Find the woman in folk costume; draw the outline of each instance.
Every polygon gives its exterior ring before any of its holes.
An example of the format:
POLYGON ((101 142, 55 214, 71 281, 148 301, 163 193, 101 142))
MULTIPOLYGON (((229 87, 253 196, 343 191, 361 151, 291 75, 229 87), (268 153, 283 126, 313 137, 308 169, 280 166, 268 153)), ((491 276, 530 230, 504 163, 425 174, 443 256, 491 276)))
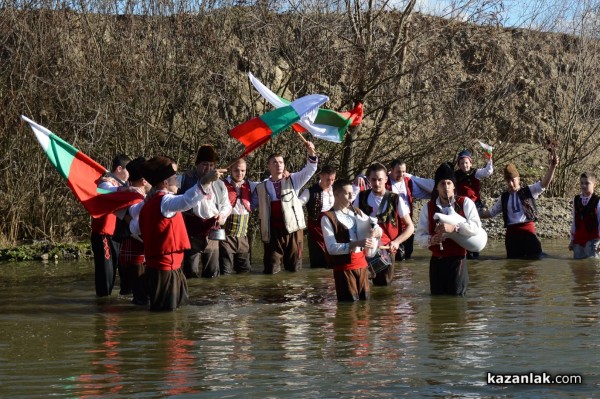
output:
POLYGON ((207 187, 219 178, 220 174, 217 170, 213 170, 204 175, 197 185, 190 187, 184 194, 176 195, 178 189, 177 164, 169 157, 155 156, 141 165, 142 175, 153 187, 140 213, 139 220, 140 231, 144 242, 144 252, 146 263, 146 283, 147 291, 150 301, 150 310, 173 310, 187 302, 188 298, 188 290, 187 281, 181 269, 185 251, 191 247, 181 212, 190 209, 197 204, 204 198, 207 187))
POLYGON ((508 164, 503 171, 507 189, 494 204, 492 207, 482 213, 482 218, 490 218, 502 213, 506 230, 505 245, 508 259, 540 259, 542 255, 541 241, 538 237, 534 223, 537 219, 538 212, 535 201, 545 190, 551 182, 559 160, 557 155, 553 153, 546 173, 542 179, 533 184, 521 188, 519 172, 514 164, 508 164))
POLYGON ((370 291, 366 255, 373 256, 377 250, 378 240, 382 232, 375 219, 369 217, 357 208, 352 207, 353 189, 352 183, 348 180, 338 180, 333 184, 334 202, 333 208, 325 213, 321 219, 321 226, 325 244, 328 263, 332 266, 337 298, 340 301, 355 301, 361 299, 368 299, 370 291))
POLYGON ((569 246, 569 250, 573 251, 574 259, 593 258, 599 257, 600 249, 600 197, 593 192, 597 183, 596 175, 590 172, 585 172, 580 175, 580 182, 581 194, 574 197, 573 204, 573 217, 571 229, 571 240, 569 246))
POLYGON ((437 195, 435 200, 431 200, 422 208, 414 240, 423 247, 428 247, 431 253, 429 272, 431 295, 465 295, 468 283, 468 273, 466 261, 466 255, 467 251, 453 240, 446 238, 447 234, 455 232, 464 236, 476 236, 481 228, 481 222, 475 204, 469 198, 461 196, 455 196, 455 174, 450 164, 444 163, 436 170, 434 182, 437 195), (456 213, 467 220, 458 224, 438 223, 433 216, 437 213, 448 215, 456 213))

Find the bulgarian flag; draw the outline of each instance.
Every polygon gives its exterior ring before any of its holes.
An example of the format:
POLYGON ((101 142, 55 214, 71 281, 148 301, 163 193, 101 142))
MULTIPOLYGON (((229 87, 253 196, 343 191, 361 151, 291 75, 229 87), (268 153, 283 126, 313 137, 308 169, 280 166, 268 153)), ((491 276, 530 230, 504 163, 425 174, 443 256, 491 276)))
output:
POLYGON ((44 127, 21 115, 21 119, 29 124, 51 163, 65 180, 76 198, 80 201, 91 216, 96 218, 113 212, 121 208, 132 205, 144 199, 139 193, 126 191, 103 194, 105 190, 98 190, 96 182, 108 172, 104 167, 44 127))
MULTIPOLYGON (((292 126, 294 130, 301 133, 307 131, 317 138, 337 143, 341 143, 348 127, 357 125, 362 122, 363 114, 363 106, 360 102, 355 108, 350 111, 344 112, 338 112, 331 110, 321 109, 320 108, 314 121, 307 121, 303 120, 292 126)), ((287 100, 278 96, 263 84, 249 72, 249 79, 258 92, 272 105, 277 108, 283 107, 291 103, 287 100)))
POLYGON ((485 154, 486 158, 491 159, 492 157, 492 155, 493 147, 481 141, 479 141, 479 143, 483 149, 485 154))
POLYGON ((230 131, 230 136, 238 140, 245 146, 245 150, 241 157, 244 157, 295 123, 301 120, 306 121, 312 121, 316 116, 319 107, 330 99, 326 96, 317 94, 312 94, 301 98, 285 106, 276 109, 254 118, 237 126, 230 131))

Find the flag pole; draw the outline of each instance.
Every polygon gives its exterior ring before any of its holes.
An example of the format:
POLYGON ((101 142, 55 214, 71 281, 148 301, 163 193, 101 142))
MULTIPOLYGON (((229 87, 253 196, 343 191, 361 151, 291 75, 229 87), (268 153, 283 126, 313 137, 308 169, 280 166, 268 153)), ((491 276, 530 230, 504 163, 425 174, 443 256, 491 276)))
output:
POLYGON ((308 143, 308 142, 300 132, 294 130, 294 132, 298 135, 305 145, 308 143))

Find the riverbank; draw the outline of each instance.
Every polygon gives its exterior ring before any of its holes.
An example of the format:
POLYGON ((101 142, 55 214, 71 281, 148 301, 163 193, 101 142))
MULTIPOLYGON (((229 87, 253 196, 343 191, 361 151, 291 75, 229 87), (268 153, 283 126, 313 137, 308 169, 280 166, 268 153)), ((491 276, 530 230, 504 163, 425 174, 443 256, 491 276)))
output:
MULTIPOLYGON (((0 249, 0 261, 13 261, 44 260, 51 261, 89 259, 93 257, 89 242, 67 243, 52 243, 45 241, 37 241, 22 244, 8 248, 0 249)), ((572 216, 571 199, 559 198, 546 198, 542 197, 537 200, 537 204, 540 217, 536 225, 540 237, 546 239, 569 239, 572 216)), ((501 214, 493 219, 483 220, 483 226, 487 232, 490 239, 503 240, 505 231, 501 214)), ((418 216, 425 201, 415 201, 414 214, 416 224, 418 221, 418 216)), ((493 205, 495 199, 487 198, 484 202, 489 206, 493 205)))

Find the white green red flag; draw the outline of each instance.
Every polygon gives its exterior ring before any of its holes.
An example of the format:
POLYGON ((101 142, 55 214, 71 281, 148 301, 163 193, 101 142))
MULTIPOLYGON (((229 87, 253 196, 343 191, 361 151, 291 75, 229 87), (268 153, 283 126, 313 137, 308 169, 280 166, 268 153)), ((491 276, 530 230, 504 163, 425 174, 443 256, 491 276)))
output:
POLYGON ((245 156, 300 120, 305 121, 313 121, 320 106, 329 100, 327 96, 316 94, 312 94, 303 97, 285 106, 281 107, 245 122, 235 127, 229 132, 230 136, 238 140, 245 146, 245 150, 241 157, 245 156))
POLYGON ((479 143, 483 149, 485 154, 486 158, 491 159, 492 157, 492 155, 493 147, 481 141, 479 141, 479 143))
MULTIPOLYGON (((303 132, 307 131, 317 138, 332 142, 341 143, 349 126, 356 126, 362 122, 363 114, 363 106, 360 102, 352 111, 340 112, 320 108, 314 121, 306 121, 302 120, 292 126, 296 132, 303 132)), ((272 105, 277 108, 283 107, 290 104, 290 102, 274 93, 257 79, 249 72, 249 79, 258 92, 272 105)))
POLYGON ((75 196, 83 205, 92 217, 99 217, 113 212, 121 208, 129 206, 141 201, 143 197, 138 193, 126 191, 105 194, 103 190, 98 190, 97 186, 98 180, 108 173, 107 169, 44 127, 24 116, 20 118, 29 124, 51 163, 65 180, 75 196))

